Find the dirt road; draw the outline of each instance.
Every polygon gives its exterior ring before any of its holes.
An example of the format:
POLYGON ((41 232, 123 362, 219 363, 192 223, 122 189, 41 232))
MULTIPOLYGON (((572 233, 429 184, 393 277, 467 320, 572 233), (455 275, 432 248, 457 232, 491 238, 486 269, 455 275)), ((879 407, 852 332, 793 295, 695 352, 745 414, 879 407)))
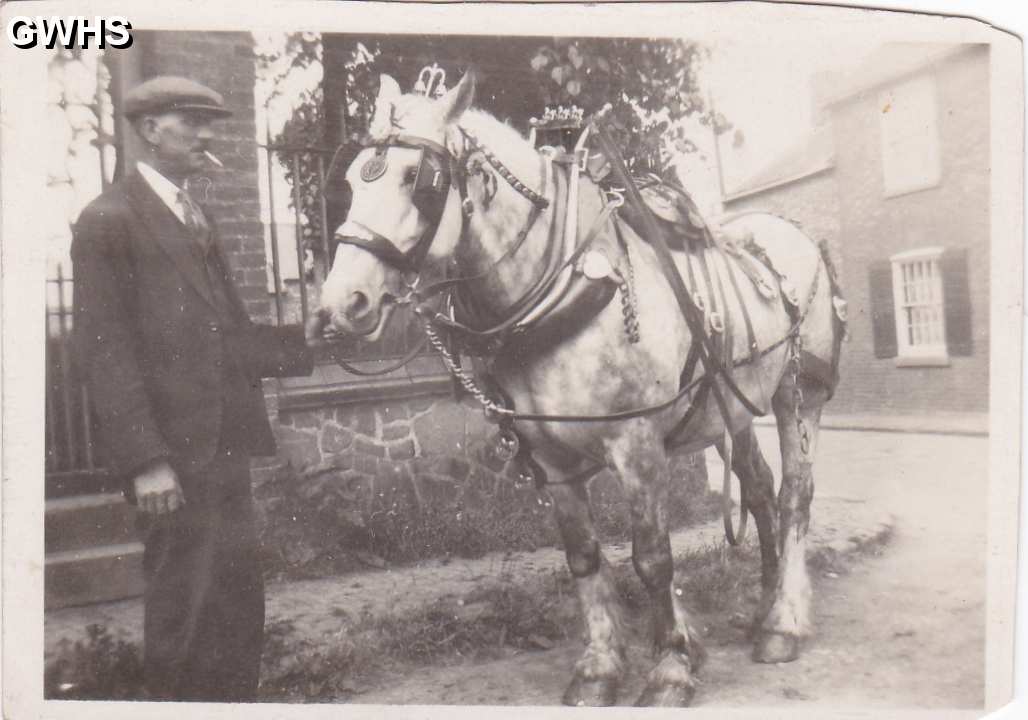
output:
MULTIPOLYGON (((785 665, 754 665, 741 631, 718 629, 707 643, 711 658, 700 675, 702 683, 694 704, 704 706, 787 705, 874 708, 973 708, 984 703, 984 630, 987 438, 866 432, 824 431, 818 451, 816 513, 818 496, 861 499, 884 506, 896 516, 894 538, 881 556, 862 559, 846 575, 823 574, 815 580, 815 635, 798 661, 785 665)), ((580 647, 574 642, 543 652, 524 653, 486 664, 470 663, 440 668, 428 667, 395 680, 388 688, 360 695, 355 702, 399 704, 482 704, 557 705, 580 647)), ((632 649, 633 672, 621 696, 630 705, 641 687, 641 672, 648 663, 640 648, 632 649)), ((777 477, 776 440, 768 427, 757 431, 777 477)))

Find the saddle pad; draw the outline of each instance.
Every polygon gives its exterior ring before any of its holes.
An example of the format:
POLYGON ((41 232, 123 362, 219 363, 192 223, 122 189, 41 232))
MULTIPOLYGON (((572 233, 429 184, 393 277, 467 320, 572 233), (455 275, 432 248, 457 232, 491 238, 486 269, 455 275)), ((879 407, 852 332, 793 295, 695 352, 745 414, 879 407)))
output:
MULTIPOLYGON (((636 182, 644 202, 664 229, 666 242, 671 249, 682 251, 694 250, 710 244, 710 233, 695 203, 684 189, 659 180, 654 175, 636 182)), ((639 236, 646 239, 644 220, 635 208, 626 203, 618 212, 639 236)))

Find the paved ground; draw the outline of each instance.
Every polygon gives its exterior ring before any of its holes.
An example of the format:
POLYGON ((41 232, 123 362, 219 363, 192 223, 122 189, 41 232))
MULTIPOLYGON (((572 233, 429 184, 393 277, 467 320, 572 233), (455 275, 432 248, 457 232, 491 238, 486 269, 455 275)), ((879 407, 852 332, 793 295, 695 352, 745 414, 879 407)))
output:
MULTIPOLYGON (((755 705, 876 709, 895 708, 974 708, 984 703, 985 544, 987 437, 824 431, 818 454, 815 518, 825 509, 854 499, 853 507, 872 506, 886 509, 897 516, 894 537, 882 556, 857 564, 849 576, 821 578, 815 584, 815 633, 800 661, 786 665, 758 665, 748 660, 749 646, 741 641, 712 647, 695 704, 705 706, 751 706, 755 705)), ((527 704, 550 705, 558 702, 580 647, 570 644, 545 653, 532 653, 488 664, 426 670, 393 687, 359 697, 365 703, 527 704)), ((772 429, 758 428, 762 447, 771 450, 777 446, 772 429)), ((624 701, 631 704, 640 683, 638 676, 630 678, 624 701)), ((778 474, 777 457, 768 451, 768 459, 778 474)), ((711 477, 716 477, 716 464, 711 462, 711 477)))

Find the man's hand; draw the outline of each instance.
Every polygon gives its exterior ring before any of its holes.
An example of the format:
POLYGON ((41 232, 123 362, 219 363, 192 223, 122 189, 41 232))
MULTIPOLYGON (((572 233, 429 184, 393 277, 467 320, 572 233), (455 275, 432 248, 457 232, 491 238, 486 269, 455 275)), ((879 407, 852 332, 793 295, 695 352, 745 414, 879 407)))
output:
POLYGON ((139 509, 144 512, 154 515, 174 512, 185 504, 184 496, 175 471, 166 461, 162 460, 150 465, 134 478, 134 485, 135 495, 139 509))

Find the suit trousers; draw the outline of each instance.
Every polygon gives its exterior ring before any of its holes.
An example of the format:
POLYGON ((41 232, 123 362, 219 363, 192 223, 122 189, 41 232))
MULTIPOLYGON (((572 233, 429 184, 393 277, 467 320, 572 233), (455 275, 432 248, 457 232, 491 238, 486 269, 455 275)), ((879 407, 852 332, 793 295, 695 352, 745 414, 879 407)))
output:
POLYGON ((144 676, 150 700, 190 700, 216 702, 244 702, 256 699, 262 648, 265 613, 264 590, 255 525, 248 456, 221 450, 211 463, 196 471, 179 474, 186 505, 173 513, 154 517, 139 515, 144 541, 144 676))

